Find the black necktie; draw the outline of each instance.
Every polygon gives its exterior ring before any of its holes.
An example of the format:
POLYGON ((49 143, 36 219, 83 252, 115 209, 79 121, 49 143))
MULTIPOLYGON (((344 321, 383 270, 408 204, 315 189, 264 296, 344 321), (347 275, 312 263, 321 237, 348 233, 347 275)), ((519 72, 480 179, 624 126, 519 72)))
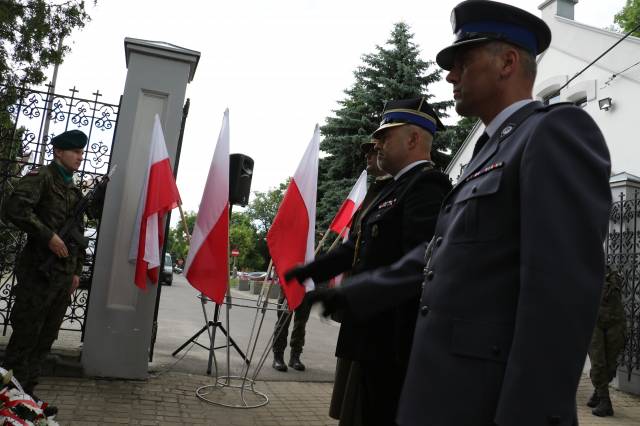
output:
POLYGON ((473 159, 486 143, 489 139, 488 133, 484 132, 483 133, 477 141, 474 147, 472 158, 473 159))

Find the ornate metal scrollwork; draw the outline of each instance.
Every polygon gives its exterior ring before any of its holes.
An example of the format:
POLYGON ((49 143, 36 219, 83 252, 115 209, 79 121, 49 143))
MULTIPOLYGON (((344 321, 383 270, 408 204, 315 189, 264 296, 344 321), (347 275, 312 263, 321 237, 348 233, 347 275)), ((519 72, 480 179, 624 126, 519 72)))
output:
MULTIPOLYGON (((1 207, 16 181, 31 169, 47 164, 54 159, 49 141, 56 135, 74 127, 86 133, 91 138, 85 149, 85 158, 76 176, 82 190, 87 191, 96 181, 97 177, 106 174, 109 164, 115 127, 120 106, 99 101, 101 94, 96 90, 91 98, 79 98, 76 88, 70 89, 70 95, 52 94, 51 87, 43 91, 11 86, 0 85, 0 100, 6 101, 0 107, 0 203, 1 207)), ((0 322, 6 335, 13 300, 12 289, 16 282, 14 272, 16 259, 26 241, 25 235, 13 226, 0 221, 0 322)), ((66 313, 62 329, 80 331, 83 336, 95 254, 95 243, 98 237, 96 229, 89 226, 87 233, 90 243, 86 253, 85 269, 81 278, 81 287, 72 296, 72 302, 66 313)))

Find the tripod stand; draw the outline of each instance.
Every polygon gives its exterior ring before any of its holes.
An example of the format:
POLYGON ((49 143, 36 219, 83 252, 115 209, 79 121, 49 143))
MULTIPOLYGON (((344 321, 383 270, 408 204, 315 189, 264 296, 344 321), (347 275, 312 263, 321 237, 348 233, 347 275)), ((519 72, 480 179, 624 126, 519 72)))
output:
MULTIPOLYGON (((195 344, 209 351, 209 356, 207 368, 207 375, 211 375, 212 365, 215 350, 218 349, 227 348, 226 344, 221 346, 215 347, 215 342, 216 330, 219 328, 222 333, 228 338, 228 341, 231 345, 247 364, 250 362, 244 353, 229 334, 219 319, 220 308, 220 304, 215 304, 213 320, 209 319, 207 314, 205 305, 210 299, 203 294, 198 295, 199 300, 200 299, 205 321, 205 325, 171 354, 175 356, 188 345, 193 342, 195 344), (206 330, 210 340, 209 347, 197 342, 198 337, 206 330)), ((228 304, 227 309, 231 308, 228 304)))

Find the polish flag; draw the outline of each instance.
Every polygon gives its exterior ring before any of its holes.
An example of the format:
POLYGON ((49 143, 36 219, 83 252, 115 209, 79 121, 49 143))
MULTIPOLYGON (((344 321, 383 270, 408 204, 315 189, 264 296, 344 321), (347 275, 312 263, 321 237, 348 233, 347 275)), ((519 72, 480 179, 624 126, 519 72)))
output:
POLYGON ((159 117, 156 113, 153 126, 148 166, 140 198, 129 256, 129 260, 136 262, 136 266, 134 282, 140 289, 146 289, 147 277, 153 284, 157 284, 160 264, 160 253, 164 240, 165 217, 167 213, 181 203, 180 197, 173 174, 159 117))
POLYGON ((329 229, 337 234, 341 234, 345 228, 349 226, 354 213, 360 206, 367 192, 367 172, 365 169, 361 174, 345 200, 342 204, 338 212, 331 223, 329 229))
POLYGON ((315 288, 312 279, 305 280, 302 287, 296 280, 285 282, 284 273, 294 266, 312 261, 314 257, 314 243, 318 165, 320 134, 317 124, 313 136, 295 173, 291 180, 277 213, 267 235, 267 243, 270 254, 290 310, 293 310, 299 306, 306 292, 315 288))
POLYGON ((229 112, 227 108, 224 113, 222 124, 199 209, 189 248, 184 274, 192 286, 218 304, 222 303, 228 287, 229 269, 228 255, 229 233, 229 149, 230 142, 229 121, 229 112))

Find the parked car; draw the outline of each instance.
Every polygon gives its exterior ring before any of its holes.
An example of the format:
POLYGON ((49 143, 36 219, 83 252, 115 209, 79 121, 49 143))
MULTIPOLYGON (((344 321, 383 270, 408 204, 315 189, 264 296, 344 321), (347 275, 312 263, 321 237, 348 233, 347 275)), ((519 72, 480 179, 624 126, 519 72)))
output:
POLYGON ((173 264, 171 256, 169 253, 166 253, 163 268, 160 273, 159 280, 161 284, 168 285, 172 285, 173 269, 173 264))
POLYGON ((266 276, 266 272, 254 271, 256 272, 238 272, 238 278, 242 280, 251 280, 256 281, 263 280, 266 276))

